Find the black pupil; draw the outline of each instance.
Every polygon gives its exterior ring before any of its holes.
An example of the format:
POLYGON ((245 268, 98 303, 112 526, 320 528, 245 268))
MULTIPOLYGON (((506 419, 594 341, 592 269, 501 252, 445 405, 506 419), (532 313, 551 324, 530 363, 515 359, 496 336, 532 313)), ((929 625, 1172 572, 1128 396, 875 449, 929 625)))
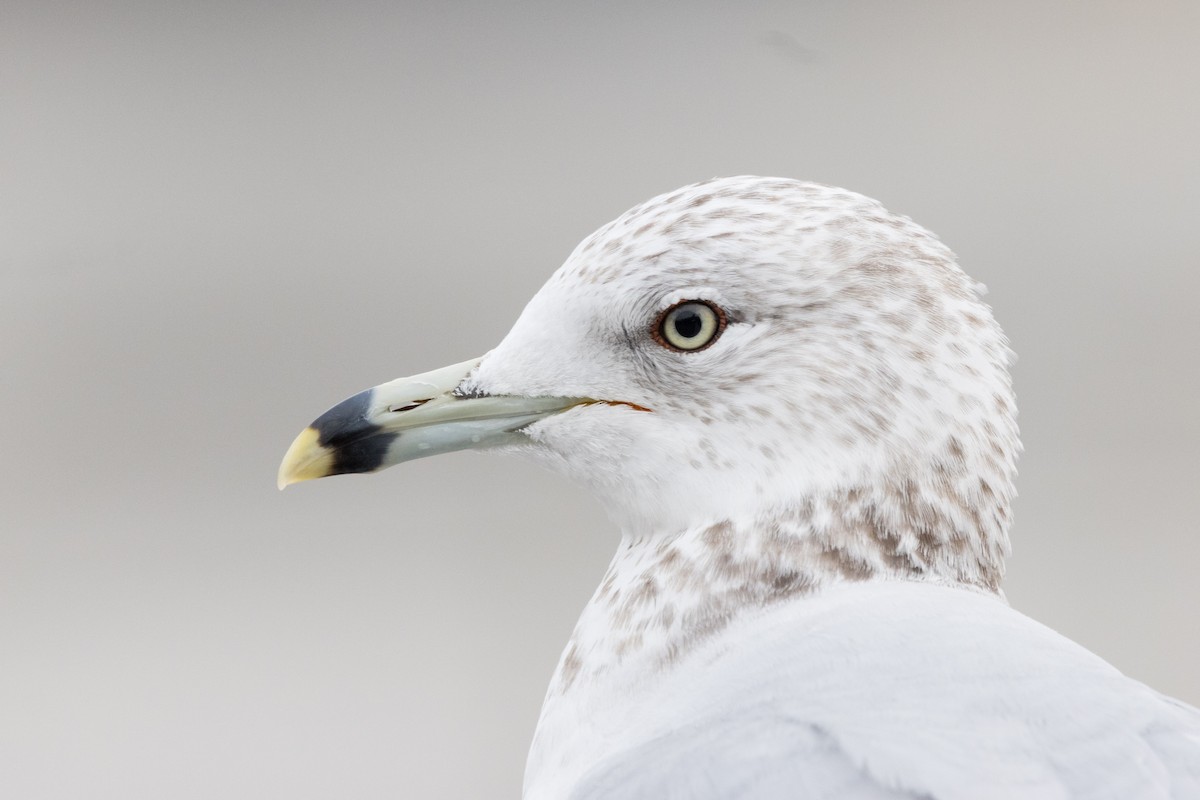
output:
POLYGON ((695 311, 689 309, 680 310, 675 316, 674 321, 675 329, 681 337, 689 339, 693 338, 699 334, 703 326, 703 321, 700 315, 695 311))

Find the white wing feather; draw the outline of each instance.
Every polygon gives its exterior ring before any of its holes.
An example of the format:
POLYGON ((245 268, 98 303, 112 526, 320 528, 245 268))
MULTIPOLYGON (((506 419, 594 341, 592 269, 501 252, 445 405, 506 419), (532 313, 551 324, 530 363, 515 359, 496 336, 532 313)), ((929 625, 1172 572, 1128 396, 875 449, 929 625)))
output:
POLYGON ((653 724, 625 749, 594 765, 570 793, 572 800, 611 798, 845 798, 1022 799, 1093 798, 1200 798, 1200 712, 1127 678, 1093 654, 993 598, 943 586, 896 582, 848 585, 745 621, 674 674, 654 701, 653 724))

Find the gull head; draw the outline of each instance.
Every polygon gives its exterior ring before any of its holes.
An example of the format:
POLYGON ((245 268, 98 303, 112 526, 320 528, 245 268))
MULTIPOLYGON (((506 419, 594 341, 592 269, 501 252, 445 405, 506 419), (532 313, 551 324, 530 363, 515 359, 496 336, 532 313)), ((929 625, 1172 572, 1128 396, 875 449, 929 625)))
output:
POLYGON ((368 389, 330 410, 298 437, 279 472, 281 485, 327 474, 371 471, 416 457, 463 448, 495 448, 527 454, 591 489, 628 536, 657 535, 718 523, 796 518, 830 533, 891 539, 891 551, 923 549, 931 572, 950 564, 960 580, 993 585, 1003 567, 1018 445, 1007 342, 974 283, 958 268, 953 254, 928 231, 859 194, 803 181, 742 176, 697 183, 640 204, 586 238, 527 306, 504 341, 480 359, 368 389))

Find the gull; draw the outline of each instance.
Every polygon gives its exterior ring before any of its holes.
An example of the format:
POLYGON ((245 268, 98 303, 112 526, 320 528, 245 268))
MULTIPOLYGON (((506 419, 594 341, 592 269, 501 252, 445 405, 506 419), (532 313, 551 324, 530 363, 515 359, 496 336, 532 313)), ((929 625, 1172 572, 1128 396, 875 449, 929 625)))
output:
POLYGON ((527 306, 506 338, 486 356, 363 391, 329 410, 298 436, 280 465, 279 486, 328 475, 376 471, 410 459, 469 448, 499 449, 530 456, 591 489, 622 533, 618 550, 567 643, 547 692, 526 765, 526 800, 674 798, 917 798, 921 799, 1200 798, 1200 712, 1126 677, 1096 655, 1009 607, 1002 590, 1019 442, 1007 339, 950 250, 924 228, 857 193, 797 180, 741 176, 693 184, 638 205, 584 240, 527 306))

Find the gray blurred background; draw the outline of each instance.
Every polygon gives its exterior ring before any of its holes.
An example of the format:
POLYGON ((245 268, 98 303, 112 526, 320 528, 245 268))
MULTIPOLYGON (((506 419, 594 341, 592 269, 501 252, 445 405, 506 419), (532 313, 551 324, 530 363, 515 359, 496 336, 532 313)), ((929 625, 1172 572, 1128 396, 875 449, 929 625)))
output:
POLYGON ((1015 370, 1025 444, 1008 590, 1012 603, 1161 690, 1200 704, 1200 531, 1194 521, 1200 480, 1200 269, 1200 5, 1194 2, 715 3, 668 7, 643 3, 21 3, 0 1, 0 503, 0 795, 16 798, 515 797, 544 688, 577 614, 603 572, 617 535, 585 493, 529 464, 465 453, 276 492, 275 469, 293 435, 332 402, 380 381, 476 356, 497 343, 530 297, 584 235, 640 200, 707 176, 752 173, 810 178, 867 193, 939 233, 980 281, 1021 358, 1015 370))

